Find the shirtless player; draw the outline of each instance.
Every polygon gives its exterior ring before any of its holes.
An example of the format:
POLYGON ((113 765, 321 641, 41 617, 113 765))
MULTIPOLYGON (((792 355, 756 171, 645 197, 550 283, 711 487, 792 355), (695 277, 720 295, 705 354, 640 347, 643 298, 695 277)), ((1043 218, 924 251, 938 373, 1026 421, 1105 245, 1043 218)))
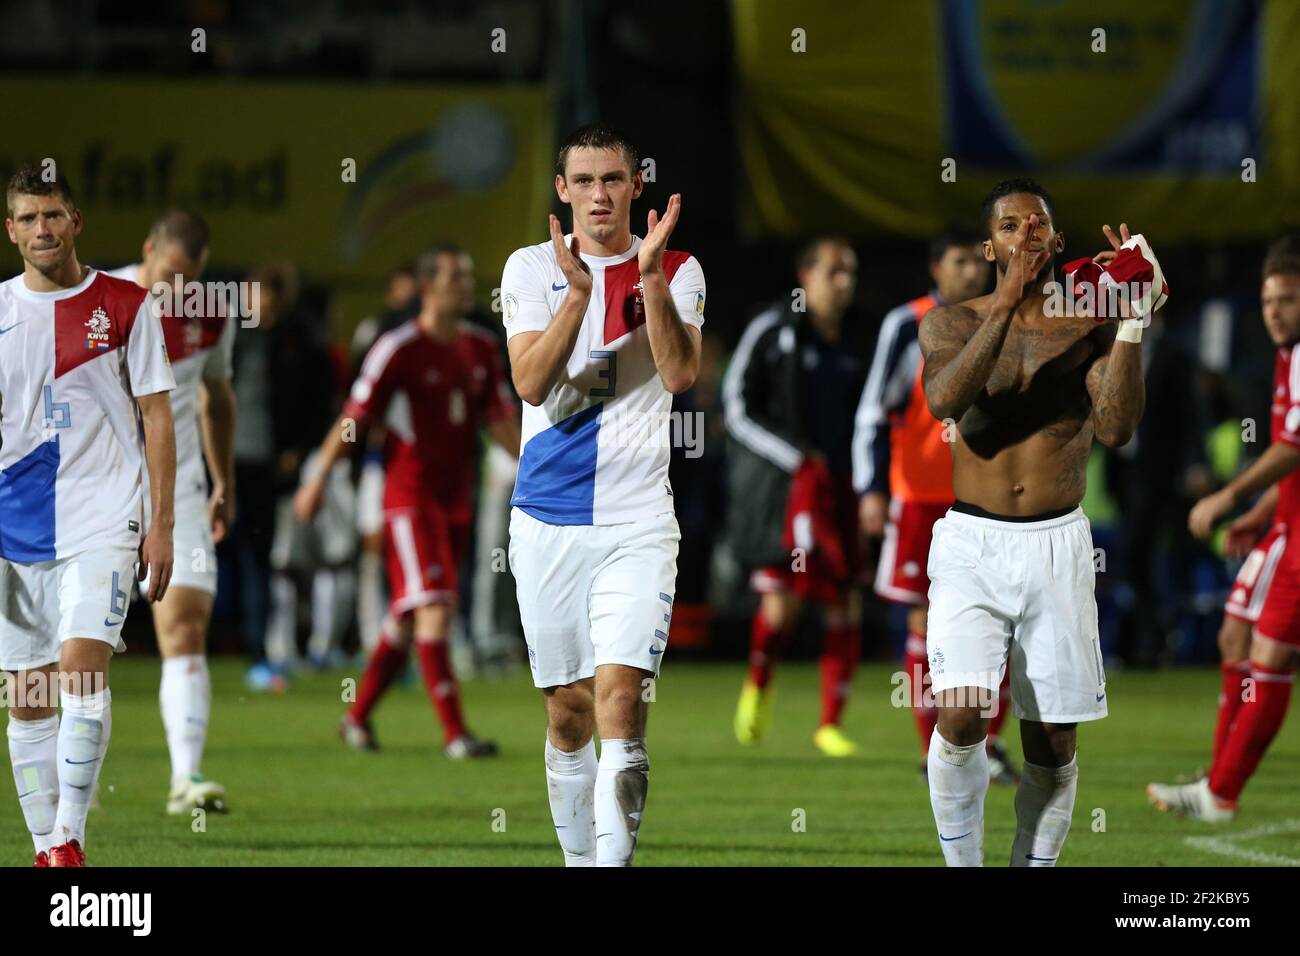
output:
MULTIPOLYGON (((1101 324, 1086 316, 1050 317, 1045 308, 1056 255, 1065 247, 1048 193, 1031 179, 1001 182, 983 202, 984 257, 997 265, 997 285, 991 294, 928 312, 920 327, 925 396, 934 418, 957 425, 952 431, 955 505, 934 527, 927 572, 931 580, 928 654, 939 718, 928 756, 928 784, 942 848, 949 866, 983 865, 983 803, 990 782, 985 743, 990 709, 1010 655, 1014 708, 1020 724, 1025 768, 1016 795, 1017 831, 1010 860, 1014 866, 1054 865, 1069 829, 1077 782, 1076 723, 1106 717, 1105 682, 1098 638, 1092 539, 1088 522, 1079 505, 1085 491, 1086 465, 1093 438, 1112 448, 1129 442, 1145 406, 1140 357, 1141 319, 1101 324)), ((1107 225, 1103 231, 1116 251, 1121 243, 1107 225)), ((1095 260, 1104 264, 1117 254, 1107 251, 1095 260)))

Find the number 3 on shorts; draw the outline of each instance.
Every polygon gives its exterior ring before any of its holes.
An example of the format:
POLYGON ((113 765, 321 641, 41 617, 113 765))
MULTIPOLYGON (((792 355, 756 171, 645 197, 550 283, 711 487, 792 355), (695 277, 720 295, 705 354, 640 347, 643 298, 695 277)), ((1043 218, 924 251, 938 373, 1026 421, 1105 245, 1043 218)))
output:
POLYGON ((597 372, 598 377, 602 378, 607 384, 597 388, 592 388, 589 392, 590 397, 615 397, 617 370, 617 352, 610 350, 590 350, 589 358, 595 360, 608 359, 607 367, 597 372))

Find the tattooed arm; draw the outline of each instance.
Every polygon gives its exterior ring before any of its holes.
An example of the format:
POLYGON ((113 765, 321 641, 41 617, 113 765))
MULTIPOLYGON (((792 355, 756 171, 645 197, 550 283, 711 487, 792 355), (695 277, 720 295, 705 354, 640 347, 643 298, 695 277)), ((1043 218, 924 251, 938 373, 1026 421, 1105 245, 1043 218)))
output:
POLYGON ((1136 430, 1145 407, 1145 390, 1142 369, 1140 344, 1115 340, 1113 326, 1105 326, 1105 352, 1095 359, 1086 376, 1086 387, 1093 406, 1092 422, 1096 439, 1107 447, 1116 448, 1126 445, 1136 430))
POLYGON ((919 335, 924 362, 923 385, 930 412, 940 421, 947 419, 960 420, 984 389, 996 365, 1009 328, 1030 284, 1052 255, 1047 249, 1034 250, 1029 240, 1036 233, 1039 217, 1032 215, 1020 224, 1005 270, 999 277, 996 290, 986 299, 988 310, 982 321, 974 311, 964 306, 941 307, 928 313, 921 323, 919 335), (972 323, 979 323, 973 334, 966 334, 972 323))
POLYGON ((995 305, 982 323, 976 313, 964 306, 946 306, 933 309, 923 318, 919 331, 919 340, 923 357, 923 386, 930 412, 938 420, 959 420, 984 389, 995 367, 1014 314, 1014 309, 999 308, 995 305), (979 326, 973 335, 967 333, 976 322, 979 326))

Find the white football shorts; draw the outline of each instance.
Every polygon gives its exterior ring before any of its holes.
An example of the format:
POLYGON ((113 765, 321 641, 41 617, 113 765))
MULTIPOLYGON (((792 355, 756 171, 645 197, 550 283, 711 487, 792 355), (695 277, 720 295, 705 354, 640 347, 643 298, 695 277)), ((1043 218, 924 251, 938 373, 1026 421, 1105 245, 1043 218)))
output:
MULTIPOLYGON (((217 559, 208 510, 208 497, 204 494, 187 493, 176 497, 174 504, 173 549, 173 569, 168 588, 187 587, 215 595, 217 588, 217 559)), ((148 592, 148 575, 139 585, 139 593, 143 598, 148 592)), ((146 501, 145 514, 145 530, 147 534, 150 524, 150 510, 146 501)))
POLYGON ((28 670, 60 661, 62 642, 71 638, 87 638, 107 642, 118 654, 126 649, 120 635, 129 604, 130 588, 136 572, 137 556, 135 549, 107 548, 87 550, 69 557, 34 563, 19 563, 0 558, 0 669, 8 671, 28 670))
POLYGON ((594 676, 597 666, 622 663, 657 675, 668 640, 675 587, 680 530, 673 511, 636 521, 607 525, 554 525, 538 520, 517 507, 512 509, 509 530, 509 564, 516 581, 517 597, 535 685, 542 688, 563 685, 594 676))
POLYGON ((1069 723, 1099 719, 1107 715, 1105 677, 1099 643, 1093 547, 1090 524, 1080 507, 1063 516, 1028 522, 1006 521, 950 510, 934 525, 927 569, 930 578, 927 641, 933 693, 956 687, 979 687, 995 695, 1009 657, 1014 711, 1018 718, 1051 723, 1069 723))

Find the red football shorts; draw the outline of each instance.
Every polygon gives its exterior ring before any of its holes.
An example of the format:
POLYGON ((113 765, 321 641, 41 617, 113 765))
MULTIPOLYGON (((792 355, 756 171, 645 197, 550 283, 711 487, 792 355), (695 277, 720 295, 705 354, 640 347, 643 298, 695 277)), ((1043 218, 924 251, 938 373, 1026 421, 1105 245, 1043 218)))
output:
POLYGON ((858 534, 857 499, 849 481, 836 481, 833 505, 833 527, 844 555, 847 573, 832 573, 819 560, 817 549, 807 552, 798 566, 793 555, 789 562, 761 567, 753 571, 750 581, 752 589, 758 593, 791 592, 808 602, 823 605, 834 605, 844 600, 846 591, 862 574, 862 560, 858 534))
POLYGON ((1255 628, 1256 633, 1300 648, 1300 542, 1293 536, 1279 560, 1277 573, 1269 584, 1255 628))
POLYGON ((386 556, 390 596, 390 610, 398 617, 417 607, 433 604, 454 602, 458 594, 458 571, 469 540, 471 523, 449 523, 442 508, 435 505, 392 510, 384 512, 386 556))
POLYGON ((1285 525, 1273 524, 1250 552, 1240 568, 1225 604, 1225 614, 1252 624, 1258 621, 1276 571, 1286 546, 1287 538, 1285 525))
POLYGON ((895 498, 891 500, 889 518, 881 548, 874 588, 878 595, 893 602, 921 606, 928 602, 929 579, 927 573, 928 559, 933 525, 950 509, 952 503, 922 503, 895 498))

